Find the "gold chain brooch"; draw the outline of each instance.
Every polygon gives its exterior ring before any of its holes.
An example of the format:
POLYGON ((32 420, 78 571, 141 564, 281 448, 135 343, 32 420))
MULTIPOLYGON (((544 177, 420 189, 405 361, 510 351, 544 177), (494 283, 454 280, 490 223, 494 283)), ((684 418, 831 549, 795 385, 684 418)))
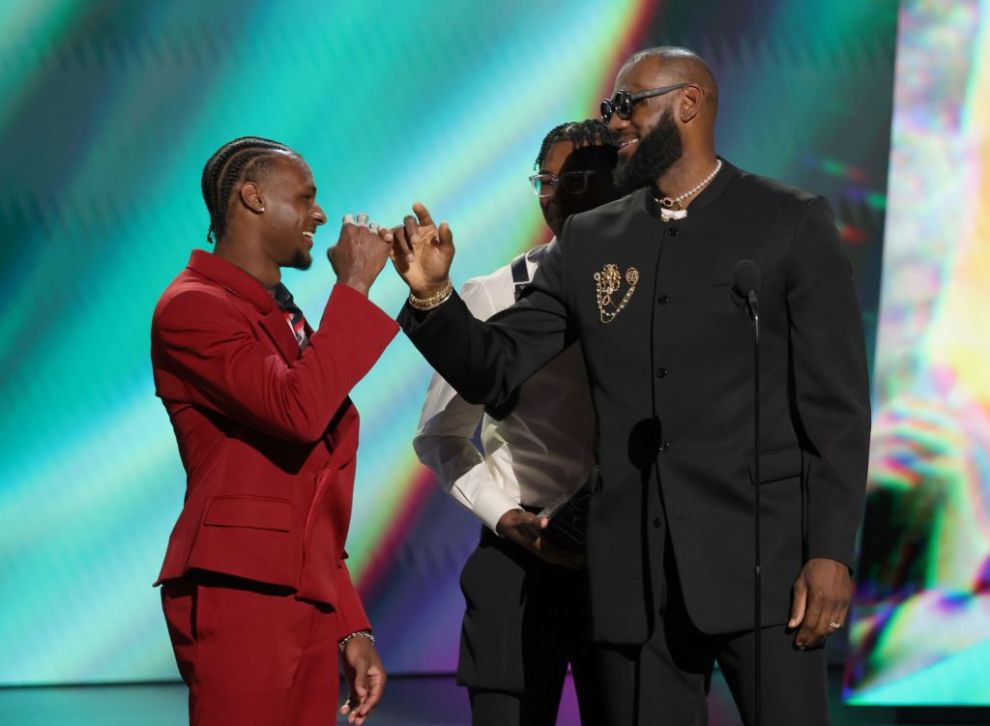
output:
POLYGON ((639 271, 634 267, 629 267, 625 274, 625 280, 629 287, 618 304, 614 303, 613 296, 621 288, 622 278, 617 265, 610 263, 605 265, 601 271, 594 274, 596 285, 596 298, 601 322, 606 324, 612 322, 628 303, 636 289, 639 279, 639 271))

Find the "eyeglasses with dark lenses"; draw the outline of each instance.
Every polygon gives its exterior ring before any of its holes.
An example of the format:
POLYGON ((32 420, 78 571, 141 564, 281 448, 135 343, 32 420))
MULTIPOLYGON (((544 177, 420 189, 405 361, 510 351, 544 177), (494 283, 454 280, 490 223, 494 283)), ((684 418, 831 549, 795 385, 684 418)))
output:
POLYGON ((679 83, 673 85, 640 91, 633 93, 626 91, 617 91, 611 99, 605 99, 601 102, 600 111, 603 122, 609 123, 613 114, 622 119, 630 119, 633 105, 642 100, 653 97, 657 97, 692 84, 688 83, 679 83))
POLYGON ((552 197, 558 185, 565 192, 572 195, 581 194, 587 191, 589 177, 597 172, 591 170, 577 170, 566 172, 559 177, 550 173, 540 173, 530 176, 529 180, 536 195, 541 198, 547 198, 552 197))

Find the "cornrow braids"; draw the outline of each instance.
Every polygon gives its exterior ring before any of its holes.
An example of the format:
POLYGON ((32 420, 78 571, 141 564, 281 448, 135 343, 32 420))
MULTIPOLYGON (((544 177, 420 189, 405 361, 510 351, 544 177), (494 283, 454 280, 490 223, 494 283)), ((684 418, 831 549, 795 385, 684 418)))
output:
POLYGON ((562 141, 571 141, 576 148, 591 145, 617 145, 617 136, 602 119, 588 119, 580 122, 565 122, 555 127, 548 132, 543 141, 534 165, 535 170, 541 169, 550 148, 555 144, 562 141))
POLYGON ((226 220, 231 192, 235 184, 242 179, 256 180, 257 175, 264 170, 277 153, 294 153, 290 148, 281 143, 260 137, 247 136, 235 139, 222 146, 210 158, 204 167, 201 182, 203 196, 210 216, 210 225, 207 236, 208 242, 213 243, 222 238, 226 230, 226 220))

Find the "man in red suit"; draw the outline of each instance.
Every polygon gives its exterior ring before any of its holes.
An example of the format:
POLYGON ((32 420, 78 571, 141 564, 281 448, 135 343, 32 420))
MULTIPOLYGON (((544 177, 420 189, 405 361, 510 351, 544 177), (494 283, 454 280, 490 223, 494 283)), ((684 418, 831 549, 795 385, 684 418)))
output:
POLYGON ((338 279, 325 306, 319 330, 312 331, 280 280, 280 267, 308 268, 315 229, 326 222, 308 165, 287 146, 263 139, 247 136, 224 145, 206 162, 202 182, 215 252, 194 251, 187 266, 161 296, 152 320, 152 359, 156 389, 168 412, 188 479, 184 506, 172 533, 159 579, 165 615, 180 673, 189 687, 190 722, 203 725, 332 724, 337 702, 339 657, 350 688, 350 698, 340 711, 361 724, 381 697, 385 676, 366 615, 344 561, 358 442, 358 414, 348 395, 397 333, 397 324, 367 299, 368 290, 389 257, 388 233, 345 221, 338 242, 327 254, 338 279))

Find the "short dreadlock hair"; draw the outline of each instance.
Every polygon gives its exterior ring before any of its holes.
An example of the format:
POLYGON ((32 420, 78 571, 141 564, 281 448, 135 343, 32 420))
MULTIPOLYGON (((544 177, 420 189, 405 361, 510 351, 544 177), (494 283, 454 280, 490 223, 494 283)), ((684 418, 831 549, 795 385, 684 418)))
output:
POLYGON ((225 144, 212 155, 204 167, 201 181, 203 197, 210 215, 210 225, 207 236, 208 242, 214 243, 225 235, 230 196, 235 185, 241 181, 258 181, 278 155, 296 153, 284 144, 260 137, 244 136, 233 140, 225 144))
POLYGON ((580 122, 565 122, 555 127, 548 132, 543 141, 534 166, 537 171, 541 168, 550 149, 555 144, 562 141, 569 141, 573 143, 575 148, 592 145, 617 145, 617 136, 601 119, 588 119, 580 122))

